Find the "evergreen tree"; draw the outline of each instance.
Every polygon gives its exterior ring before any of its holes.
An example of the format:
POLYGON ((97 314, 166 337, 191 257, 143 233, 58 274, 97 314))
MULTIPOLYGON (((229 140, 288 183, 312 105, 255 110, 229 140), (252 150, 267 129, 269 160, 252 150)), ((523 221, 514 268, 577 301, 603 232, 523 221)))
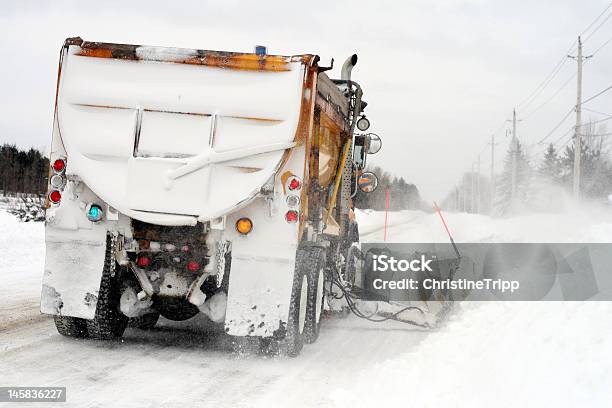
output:
POLYGON ((544 158, 538 170, 538 174, 546 180, 555 183, 560 183, 562 176, 562 171, 561 162, 559 157, 557 151, 552 143, 550 143, 547 148, 544 154, 544 158))
POLYGON ((415 185, 408 183, 401 177, 393 176, 379 167, 374 167, 366 170, 375 173, 378 177, 379 181, 377 189, 373 192, 367 193, 358 190, 353 198, 353 202, 357 208, 364 209, 384 210, 386 203, 386 190, 389 189, 390 201, 390 210, 416 209, 421 207, 421 200, 419 192, 415 185))
MULTIPOLYGON (((588 198, 601 199, 612 193, 612 166, 609 160, 603 152, 591 143, 586 142, 581 145, 581 181, 580 185, 581 195, 588 198)), ((564 154, 560 161, 562 169, 563 179, 564 184, 570 188, 573 184, 575 147, 572 145, 566 147, 564 154)))
POLYGON ((512 167, 513 155, 512 146, 508 151, 504 163, 504 168, 496 183, 496 196, 495 209, 498 214, 506 214, 527 203, 529 198, 529 190, 532 173, 532 169, 521 143, 517 141, 516 148, 517 174, 516 177, 516 193, 514 203, 512 200, 512 167))
POLYGON ((31 149, 27 151, 23 151, 19 149, 14 145, 5 144, 0 147, 0 190, 4 193, 24 193, 41 194, 45 193, 47 186, 47 177, 49 166, 48 159, 42 155, 42 153, 35 149, 31 149))

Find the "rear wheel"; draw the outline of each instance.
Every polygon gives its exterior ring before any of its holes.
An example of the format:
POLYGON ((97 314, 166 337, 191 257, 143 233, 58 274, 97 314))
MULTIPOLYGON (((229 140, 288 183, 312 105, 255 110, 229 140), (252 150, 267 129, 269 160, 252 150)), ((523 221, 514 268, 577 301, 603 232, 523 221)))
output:
POLYGON ((307 344, 313 343, 317 340, 319 335, 323 308, 324 294, 325 273, 326 257, 324 248, 313 247, 305 250, 305 259, 301 266, 308 279, 309 288, 304 330, 304 339, 307 344))
POLYGON ((118 270, 113 274, 116 266, 113 254, 113 245, 109 235, 106 245, 106 254, 101 282, 98 297, 95 316, 93 320, 86 320, 87 332, 90 337, 95 339, 106 340, 120 338, 124 332, 128 322, 128 318, 119 309, 120 292, 119 287, 118 270))
POLYGON ((87 336, 87 329, 86 320, 80 318, 68 316, 62 316, 54 315, 54 322, 57 330, 59 334, 68 337, 83 338, 87 336))

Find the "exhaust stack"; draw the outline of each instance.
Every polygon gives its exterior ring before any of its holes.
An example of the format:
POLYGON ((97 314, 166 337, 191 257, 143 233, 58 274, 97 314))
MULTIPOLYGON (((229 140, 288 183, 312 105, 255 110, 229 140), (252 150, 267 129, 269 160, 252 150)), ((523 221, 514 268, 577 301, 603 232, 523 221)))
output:
POLYGON ((357 54, 354 54, 348 58, 347 59, 344 63, 341 70, 341 79, 346 81, 350 81, 351 79, 351 73, 354 66, 356 65, 358 58, 357 54))

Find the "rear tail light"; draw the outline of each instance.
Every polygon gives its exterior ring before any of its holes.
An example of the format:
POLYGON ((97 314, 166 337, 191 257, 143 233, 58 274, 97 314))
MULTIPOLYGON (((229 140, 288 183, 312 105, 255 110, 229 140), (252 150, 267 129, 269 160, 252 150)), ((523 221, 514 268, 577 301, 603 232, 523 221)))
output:
POLYGON ((64 179, 61 175, 57 174, 51 177, 50 182, 51 186, 56 189, 60 189, 64 184, 64 179))
POLYGON ((286 201, 288 206, 291 207, 296 207, 298 206, 300 202, 300 198, 296 195, 288 195, 286 201))
POLYGON ((51 192, 48 197, 51 202, 55 204, 59 203, 61 201, 61 197, 62 197, 60 192, 56 190, 55 190, 51 192))
POLYGON ((288 181, 287 186, 290 191, 294 191, 300 189, 301 185, 301 182, 299 178, 294 176, 292 176, 288 181))
POLYGON ((53 169, 56 173, 60 173, 64 171, 66 166, 66 164, 65 160, 61 159, 56 159, 53 163, 52 167, 53 169))
POLYGON ((190 249, 188 245, 184 245, 181 247, 181 251, 185 253, 189 252, 190 249))
POLYGON ((196 272, 198 271, 200 266, 198 262, 194 261, 189 261, 186 266, 187 266, 187 269, 192 272, 196 272))
POLYGON ((49 201, 54 204, 58 204, 61 200, 62 196, 59 190, 62 190, 66 183, 64 175, 66 167, 66 163, 64 159, 56 159, 51 166, 53 174, 50 178, 49 183, 52 190, 48 196, 49 201))
POLYGON ((92 203, 88 205, 86 209, 87 219, 92 222, 97 222, 101 220, 103 215, 103 212, 102 207, 96 204, 92 203))
POLYGON ((145 255, 139 255, 137 259, 137 264, 138 266, 143 268, 148 267, 151 263, 151 258, 145 255))
POLYGON ((299 216, 297 211, 291 210, 285 214, 285 218, 288 223, 293 223, 298 221, 299 216))

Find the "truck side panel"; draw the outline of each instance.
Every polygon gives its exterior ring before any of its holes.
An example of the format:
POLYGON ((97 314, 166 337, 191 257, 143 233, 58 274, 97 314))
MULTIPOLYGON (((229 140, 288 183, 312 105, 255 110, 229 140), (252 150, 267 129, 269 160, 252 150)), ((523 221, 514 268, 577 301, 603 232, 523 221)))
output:
POLYGON ((289 195, 304 195, 305 184, 299 191, 289 191, 286 185, 289 173, 303 180, 304 171, 305 145, 293 148, 286 164, 276 177, 274 199, 257 198, 252 204, 228 216, 226 236, 232 243, 232 256, 225 324, 226 332, 232 335, 243 336, 259 336, 268 337, 287 323, 295 263, 295 257, 299 242, 299 222, 289 223, 285 220, 285 213, 290 210, 299 211, 299 205, 291 207, 286 200, 289 195), (244 237, 232 229, 237 220, 244 216, 253 220, 253 231, 244 237))
POLYGON ((41 297, 41 313, 69 316, 92 319, 95 313, 99 288, 103 270, 106 247, 107 226, 89 222, 80 203, 97 201, 94 195, 86 188, 78 192, 77 184, 69 182, 64 191, 64 199, 60 207, 48 210, 45 232, 46 248, 45 268, 43 278, 43 287, 41 297))

